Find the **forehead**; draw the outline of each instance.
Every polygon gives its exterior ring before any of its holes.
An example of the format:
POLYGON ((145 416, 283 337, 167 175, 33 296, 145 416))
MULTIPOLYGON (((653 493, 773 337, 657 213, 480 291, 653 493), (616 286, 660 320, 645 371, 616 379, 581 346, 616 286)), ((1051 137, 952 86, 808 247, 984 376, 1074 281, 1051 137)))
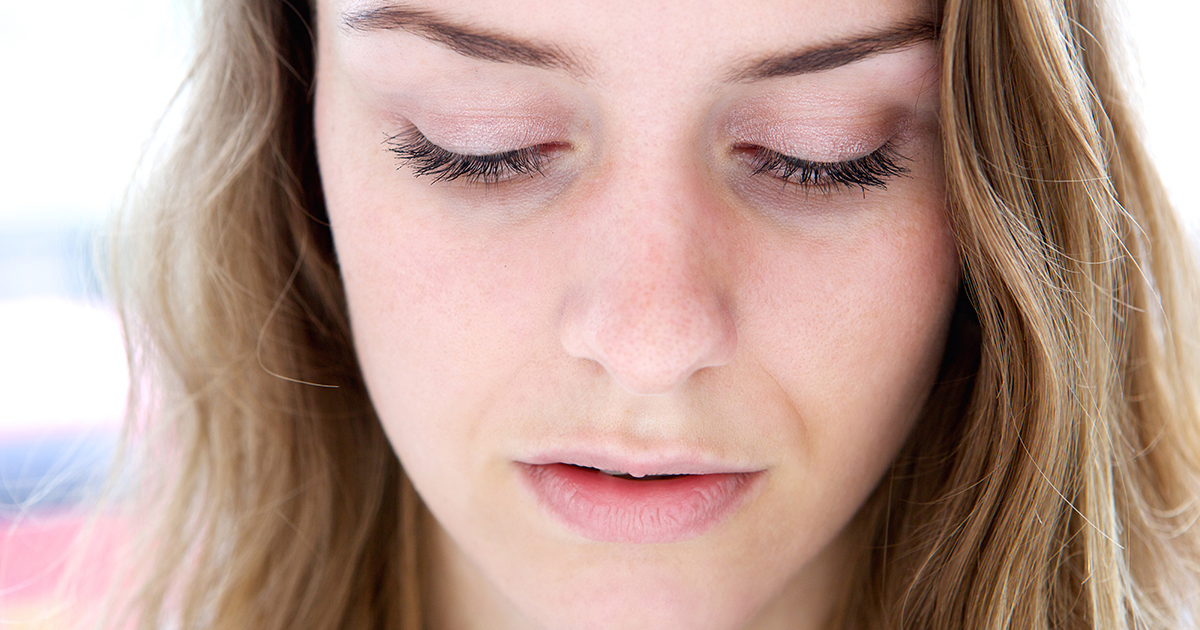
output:
MULTIPOLYGON (((551 65, 582 72, 641 74, 648 70, 670 68, 672 72, 687 74, 689 70, 708 71, 718 65, 747 67, 757 58, 777 55, 782 51, 820 47, 828 43, 886 31, 907 24, 932 23, 936 13, 936 0, 672 0, 664 3, 637 0, 414 0, 406 2, 383 0, 317 0, 323 30, 350 34, 349 24, 356 16, 417 15, 439 24, 449 24, 470 34, 481 34, 525 44, 552 53, 551 65)), ((370 28, 372 32, 400 31, 405 29, 370 28)))

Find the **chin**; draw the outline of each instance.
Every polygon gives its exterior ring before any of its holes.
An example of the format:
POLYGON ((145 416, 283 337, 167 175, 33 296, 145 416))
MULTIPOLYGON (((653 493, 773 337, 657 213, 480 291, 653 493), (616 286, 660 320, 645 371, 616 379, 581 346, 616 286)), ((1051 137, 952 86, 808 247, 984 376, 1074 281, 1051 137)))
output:
POLYGON ((602 630, 625 629, 687 630, 736 630, 749 624, 764 602, 748 598, 738 593, 739 589, 721 585, 699 590, 687 580, 654 580, 640 579, 633 581, 609 578, 605 580, 585 580, 577 586, 560 590, 548 586, 535 601, 527 601, 526 615, 539 627, 548 630, 602 630))

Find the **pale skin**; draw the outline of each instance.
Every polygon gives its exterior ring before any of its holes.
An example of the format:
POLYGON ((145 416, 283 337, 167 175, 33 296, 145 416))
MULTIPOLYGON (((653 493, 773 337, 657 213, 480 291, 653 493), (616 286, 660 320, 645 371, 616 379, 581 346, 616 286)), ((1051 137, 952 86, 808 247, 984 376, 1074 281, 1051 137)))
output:
POLYGON ((427 611, 435 628, 623 628, 706 629, 823 628, 848 583, 846 569, 860 545, 846 527, 887 470, 916 421, 936 376, 957 294, 958 264, 945 206, 937 121, 939 65, 935 43, 919 38, 832 68, 761 76, 759 63, 933 19, 928 4, 911 0, 672 2, 557 0, 448 0, 405 5, 395 22, 352 23, 385 3, 321 0, 317 20, 316 134, 323 184, 362 369, 385 432, 433 517, 427 611), (680 455, 760 472, 762 481, 731 514, 699 535, 675 542, 646 544, 589 540, 549 515, 519 482, 516 465, 540 451, 595 448, 633 458, 680 455), (435 179, 392 150, 415 130, 445 151, 479 156, 536 147, 538 168, 482 181, 435 179), (810 186, 777 169, 756 173, 756 147, 815 163, 850 163, 890 146, 903 169, 880 184, 810 186), (558 56, 502 58, 454 47, 446 26, 558 56))

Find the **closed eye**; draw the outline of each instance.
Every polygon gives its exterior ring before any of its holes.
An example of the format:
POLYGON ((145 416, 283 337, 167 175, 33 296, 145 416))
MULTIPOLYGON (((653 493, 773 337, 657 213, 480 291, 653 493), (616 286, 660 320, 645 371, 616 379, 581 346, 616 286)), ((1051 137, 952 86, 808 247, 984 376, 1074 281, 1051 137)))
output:
POLYGON ((902 164, 909 159, 898 153, 890 141, 868 155, 846 161, 830 162, 814 161, 790 156, 756 145, 738 145, 733 148, 749 157, 754 175, 768 174, 787 184, 792 184, 826 193, 834 192, 842 188, 858 188, 865 193, 868 188, 883 190, 892 179, 909 173, 909 169, 902 164))
POLYGON ((541 173, 541 166, 548 150, 553 145, 539 145, 490 154, 464 154, 452 152, 433 143, 413 126, 406 130, 386 138, 384 142, 388 151, 396 155, 401 167, 411 168, 415 177, 433 176, 430 184, 460 180, 470 183, 492 184, 527 175, 531 177, 541 173))

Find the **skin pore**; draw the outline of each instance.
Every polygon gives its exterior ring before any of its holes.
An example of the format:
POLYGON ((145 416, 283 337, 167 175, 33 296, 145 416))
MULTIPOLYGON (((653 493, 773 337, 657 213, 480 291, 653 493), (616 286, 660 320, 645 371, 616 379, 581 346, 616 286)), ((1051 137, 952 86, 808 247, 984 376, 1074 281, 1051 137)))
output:
POLYGON ((406 4, 321 0, 317 13, 316 133, 321 174, 361 365, 383 428, 433 517, 428 611, 436 628, 821 628, 847 585, 845 573, 860 545, 845 528, 884 474, 916 420, 935 379, 957 293, 958 265, 945 207, 937 122, 939 68, 930 5, 912 0, 788 0, 720 1, 452 0, 406 4), (728 510, 694 528, 663 534, 589 529, 549 509, 528 471, 558 462, 644 475, 727 473, 745 481, 728 510))

